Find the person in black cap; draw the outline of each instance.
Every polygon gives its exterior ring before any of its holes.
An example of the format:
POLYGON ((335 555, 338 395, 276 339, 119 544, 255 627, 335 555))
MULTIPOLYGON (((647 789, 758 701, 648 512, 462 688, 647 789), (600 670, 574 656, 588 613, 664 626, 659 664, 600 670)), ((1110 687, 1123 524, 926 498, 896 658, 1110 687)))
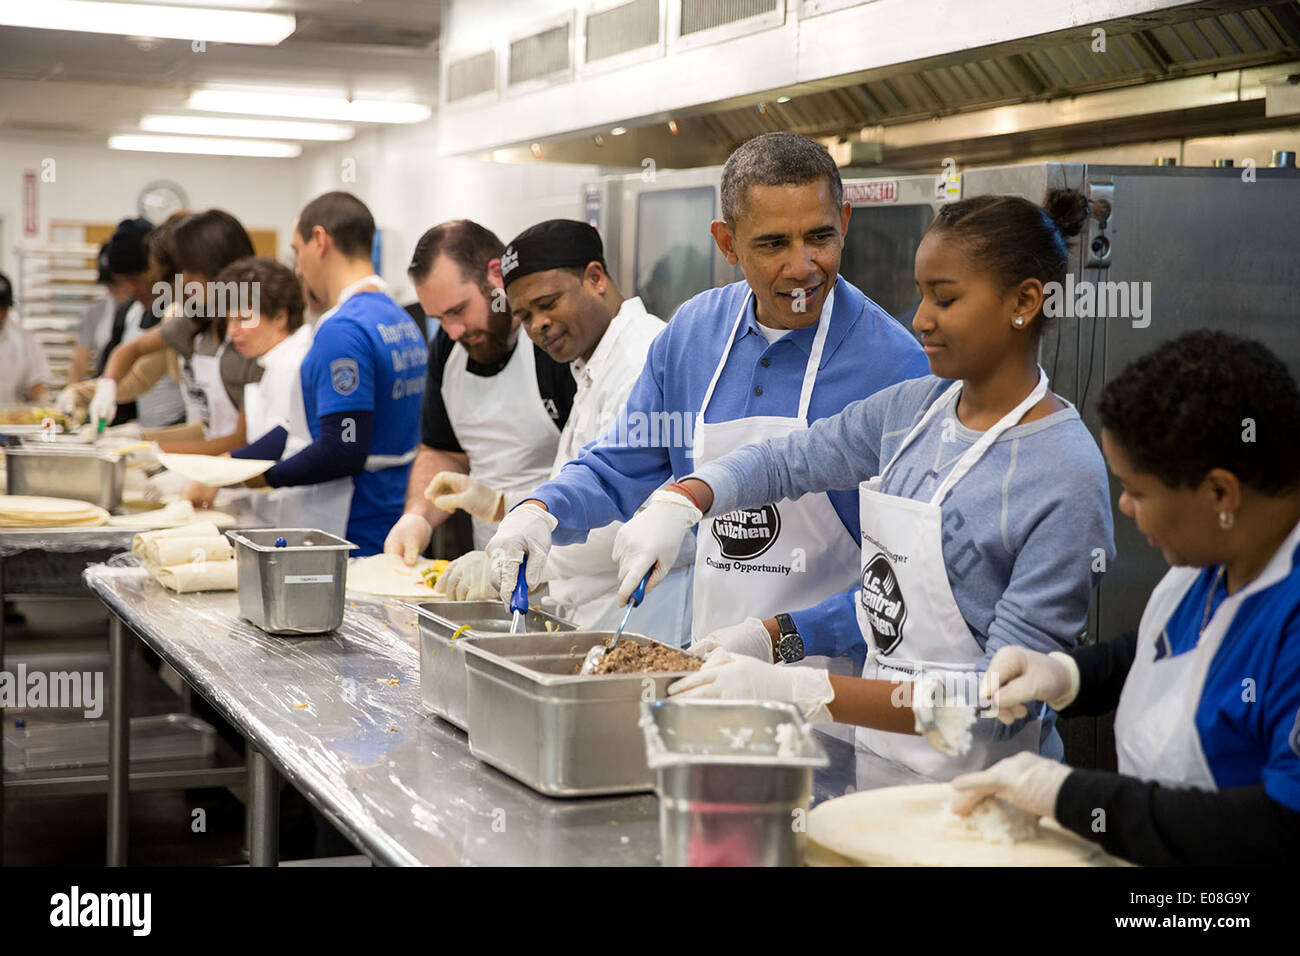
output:
MULTIPOLYGON (((112 332, 99 360, 99 368, 106 373, 112 353, 122 343, 134 339, 162 321, 152 307, 156 296, 154 285, 158 277, 150 267, 149 241, 155 230, 147 219, 137 218, 121 221, 109 242, 107 259, 109 270, 131 290, 131 299, 123 303, 114 314, 112 332)), ((104 374, 97 380, 89 411, 91 423, 101 419, 116 425, 136 417, 144 428, 157 428, 179 423, 184 417, 184 408, 178 384, 168 377, 162 377, 145 393, 119 407, 116 402, 117 384, 114 377, 104 374)))
MULTIPOLYGON (((652 342, 664 328, 663 320, 647 312, 640 298, 624 298, 607 269, 601 236, 589 223, 558 218, 534 225, 515 238, 502 255, 502 273, 513 316, 535 343, 557 362, 569 363, 577 388, 570 416, 562 432, 550 477, 613 425, 643 367, 652 342)), ((617 563, 611 553, 619 522, 589 533, 586 541, 555 549, 548 559, 546 573, 549 588, 541 603, 549 610, 592 630, 614 629, 619 619, 617 563)), ((693 543, 684 549, 669 579, 646 598, 638 613, 638 631, 657 639, 678 642, 689 621, 690 571, 694 555, 693 543)), ((440 509, 461 508, 487 519, 486 506, 494 505, 500 493, 461 473, 447 472, 437 475, 426 492, 440 509)), ((489 594, 487 553, 478 550, 455 560, 440 579, 439 588, 454 600, 489 594)))
MULTIPOLYGON (((98 356, 107 344, 112 334, 115 314, 118 308, 131 298, 131 289, 123 279, 113 274, 108 263, 109 242, 105 242, 100 248, 97 260, 97 283, 104 287, 104 294, 88 307, 81 317, 76 348, 70 363, 68 378, 69 385, 84 380, 89 369, 91 356, 98 356)), ((61 409, 69 412, 75 409, 61 409)))
POLYGON ((31 330, 25 328, 15 315, 11 314, 14 301, 12 284, 7 276, 0 272, 0 369, 5 370, 0 380, 0 406, 48 402, 49 397, 46 383, 51 375, 44 349, 31 330))
MULTIPOLYGON (((430 344, 421 420, 421 439, 408 481, 405 510, 385 539, 384 552, 399 555, 411 566, 428 545, 434 529, 452 516, 424 497, 433 476, 446 470, 465 473, 503 494, 500 513, 550 474, 561 430, 567 420, 576 387, 568 368, 519 336, 519 319, 511 315, 501 278, 504 244, 489 229, 469 220, 455 220, 431 228, 417 242, 408 271, 423 311, 441 326, 430 344)), ((473 523, 473 544, 480 549, 491 535, 492 524, 476 519, 473 523)))

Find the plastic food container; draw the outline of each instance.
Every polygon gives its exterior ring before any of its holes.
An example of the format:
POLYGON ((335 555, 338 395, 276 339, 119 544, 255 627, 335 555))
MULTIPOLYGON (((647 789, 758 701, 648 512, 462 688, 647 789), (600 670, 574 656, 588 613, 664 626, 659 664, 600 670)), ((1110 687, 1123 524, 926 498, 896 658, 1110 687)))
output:
POLYGON ((348 554, 356 545, 317 529, 288 528, 233 531, 226 533, 234 544, 237 564, 238 602, 241 616, 271 634, 319 634, 336 630, 342 624, 348 554), (283 546, 276 545, 283 538, 283 546))
POLYGON ((800 864, 806 844, 806 820, 811 801, 814 770, 828 765, 829 760, 796 706, 785 702, 698 700, 662 700, 643 703, 641 723, 648 766, 654 771, 660 804, 662 863, 669 866, 776 866, 800 864))

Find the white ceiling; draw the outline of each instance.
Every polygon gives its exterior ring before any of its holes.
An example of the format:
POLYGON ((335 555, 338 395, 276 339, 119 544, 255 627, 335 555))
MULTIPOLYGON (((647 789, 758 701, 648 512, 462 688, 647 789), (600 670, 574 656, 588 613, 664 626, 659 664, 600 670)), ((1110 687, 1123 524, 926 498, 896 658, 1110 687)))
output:
POLYGON ((437 99, 440 0, 231 0, 226 5, 295 13, 297 31, 276 47, 210 44, 197 53, 190 41, 149 39, 74 32, 0 27, 0 136, 42 136, 101 142, 111 133, 132 131, 145 112, 181 112, 190 90, 203 84, 258 85, 321 90, 367 97, 412 99, 433 107, 437 99))

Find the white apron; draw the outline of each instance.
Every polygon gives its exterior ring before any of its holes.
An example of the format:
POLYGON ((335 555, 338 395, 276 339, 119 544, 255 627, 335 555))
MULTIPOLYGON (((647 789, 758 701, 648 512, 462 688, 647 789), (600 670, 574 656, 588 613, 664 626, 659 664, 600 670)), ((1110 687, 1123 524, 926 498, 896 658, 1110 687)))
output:
POLYGON ((220 365, 222 355, 229 346, 228 342, 222 341, 215 356, 192 354, 190 358, 180 360, 181 382, 181 393, 184 404, 187 424, 201 424, 205 438, 226 436, 234 432, 238 419, 238 410, 231 400, 222 380, 220 365))
MULTIPOLYGON (((255 441, 276 427, 284 427, 288 435, 280 460, 291 457, 311 443, 301 385, 301 364, 311 346, 312 330, 306 325, 261 358, 265 371, 260 381, 244 385, 245 420, 248 442, 255 441)), ((249 508, 259 520, 273 527, 298 527, 315 528, 340 537, 345 536, 352 494, 352 480, 345 477, 318 484, 284 487, 252 492, 247 500, 249 508)))
POLYGON ((1203 750, 1195 720, 1208 671, 1244 600, 1282 579, 1289 570, 1290 556, 1300 541, 1300 525, 1296 526, 1256 579, 1220 603, 1193 649, 1155 661, 1155 644, 1171 616, 1198 576, 1200 568, 1171 568, 1150 595, 1140 623, 1136 655, 1122 689, 1114 725, 1119 773, 1170 786, 1187 787, 1210 791, 1218 789, 1203 750))
MULTIPOLYGON (((507 510, 550 477, 560 432, 544 408, 537 381, 533 346, 526 336, 520 334, 505 368, 493 376, 479 376, 468 372, 469 351, 460 346, 453 348, 444 367, 441 394, 451 424, 460 445, 468 457, 471 476, 491 488, 504 491, 507 510)), ((495 531, 495 524, 473 518, 474 549, 483 550, 495 531)))
MULTIPOLYGON (((857 548, 825 493, 812 493, 793 501, 787 499, 755 509, 743 509, 703 520, 698 530, 693 578, 692 640, 699 640, 718 627, 735 624, 747 617, 765 619, 780 613, 810 607, 854 585, 857 548)), ((706 424, 705 413, 753 297, 748 291, 732 327, 728 344, 710 382, 695 421, 693 453, 696 466, 712 461, 746 445, 808 429, 808 410, 829 327, 835 293, 832 289, 823 308, 805 371, 797 413, 794 417, 758 416, 706 424)), ((798 663, 842 674, 852 673, 851 659, 811 656, 798 663)), ((845 739, 851 731, 842 724, 818 728, 845 739)))
MULTIPOLYGON (((1002 434, 1016 423, 1047 394, 1047 377, 1040 368, 1037 385, 1025 399, 979 438, 955 465, 927 502, 882 493, 883 477, 932 419, 956 403, 962 384, 957 381, 934 402, 881 471, 860 485, 860 514, 862 542, 859 564, 862 585, 856 614, 868 651, 862 677, 875 680, 912 681, 922 672, 935 676, 947 672, 962 687, 973 691, 978 679, 974 670, 984 655, 962 616, 951 591, 942 550, 942 504, 950 492, 1002 434)), ((937 751, 922 737, 857 727, 856 744, 873 754, 900 764, 928 780, 949 780, 961 773, 979 769, 1022 750, 1038 751, 1041 720, 1028 720, 1013 738, 992 742, 975 742, 964 757, 949 757, 937 751)))

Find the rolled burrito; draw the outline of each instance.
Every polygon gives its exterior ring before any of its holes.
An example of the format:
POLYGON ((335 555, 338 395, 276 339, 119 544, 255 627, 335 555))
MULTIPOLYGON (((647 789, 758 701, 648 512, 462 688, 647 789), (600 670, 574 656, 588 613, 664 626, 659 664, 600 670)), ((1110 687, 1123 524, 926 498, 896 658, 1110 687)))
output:
POLYGON ((167 538, 182 537, 220 537, 221 533, 213 522, 197 522, 188 525, 160 530, 144 532, 134 535, 131 552, 136 555, 145 558, 145 549, 149 542, 167 538))
POLYGON ((198 537, 180 537, 166 538, 149 542, 146 546, 145 558, 160 567, 167 567, 198 562, 226 561, 232 559, 234 554, 233 547, 222 535, 198 537))
POLYGON ((151 568, 154 577, 161 585, 179 593, 220 590, 237 590, 237 562, 232 560, 209 561, 198 564, 183 564, 167 567, 151 568))

